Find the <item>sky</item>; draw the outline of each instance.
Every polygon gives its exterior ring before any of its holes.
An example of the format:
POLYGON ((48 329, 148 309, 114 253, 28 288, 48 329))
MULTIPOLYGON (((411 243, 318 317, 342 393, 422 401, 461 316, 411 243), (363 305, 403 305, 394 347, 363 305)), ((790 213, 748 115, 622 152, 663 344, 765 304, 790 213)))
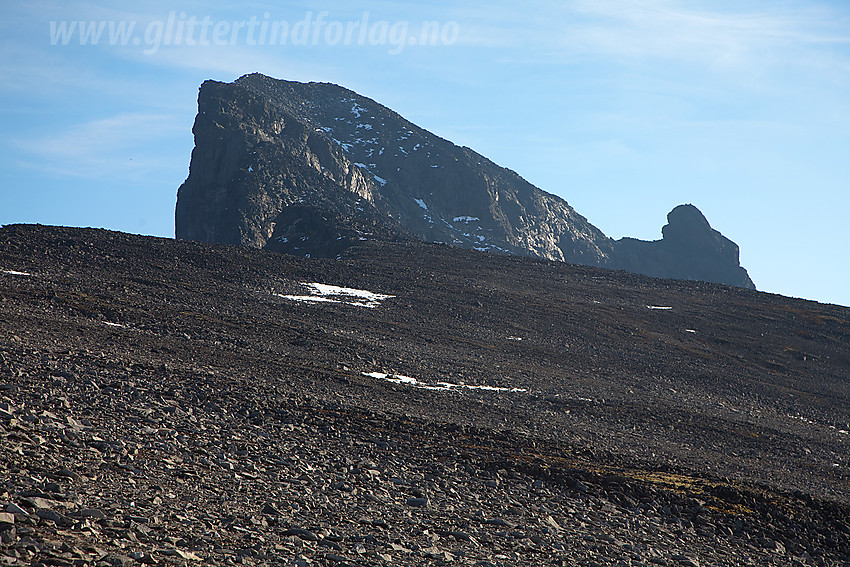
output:
POLYGON ((668 212, 679 203, 694 203, 714 227, 739 245, 741 261, 759 290, 850 307, 850 4, 844 0, 545 0, 473 2, 434 0, 428 2, 327 0, 294 2, 151 1, 128 11, 126 2, 3 1, 0 15, 0 224, 31 223, 94 227, 173 238, 176 191, 188 174, 199 85, 205 80, 231 81, 252 71, 287 80, 335 82, 382 103, 418 125, 513 170, 544 190, 558 195, 609 236, 658 240, 668 212))

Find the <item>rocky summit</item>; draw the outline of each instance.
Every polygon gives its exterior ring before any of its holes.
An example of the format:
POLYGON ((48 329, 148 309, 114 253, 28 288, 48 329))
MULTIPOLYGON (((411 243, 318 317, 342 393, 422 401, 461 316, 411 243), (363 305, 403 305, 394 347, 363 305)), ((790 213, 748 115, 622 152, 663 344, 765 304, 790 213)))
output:
POLYGON ((699 210, 692 205, 679 205, 668 214, 668 224, 662 227, 662 240, 649 242, 631 238, 624 238, 616 241, 614 266, 625 270, 661 278, 673 278, 720 282, 747 288, 755 289, 745 269, 739 266, 739 251, 737 245, 712 228, 699 210))
POLYGON ((565 200, 535 187, 514 172, 497 165, 467 147, 460 147, 415 125, 379 103, 335 84, 281 81, 253 73, 230 83, 206 81, 200 90, 189 177, 179 189, 176 211, 176 236, 181 239, 242 245, 313 257, 334 257, 361 238, 413 239, 502 254, 514 254, 635 272, 659 277, 710 281, 754 289, 753 283, 739 263, 737 245, 713 230, 695 207, 674 208, 661 242, 645 242, 633 239, 612 240, 575 211, 565 200))
MULTIPOLYGON (((837 566, 850 565, 850 349, 850 309, 717 284, 670 280, 527 257, 484 253, 408 239, 359 236, 335 258, 310 258, 250 248, 137 236, 100 230, 18 225, 0 228, 0 566, 266 565, 334 567, 435 566, 837 566)), ((303 208, 300 213, 347 237, 345 213, 303 208)), ((673 214, 659 250, 690 237, 673 214)))

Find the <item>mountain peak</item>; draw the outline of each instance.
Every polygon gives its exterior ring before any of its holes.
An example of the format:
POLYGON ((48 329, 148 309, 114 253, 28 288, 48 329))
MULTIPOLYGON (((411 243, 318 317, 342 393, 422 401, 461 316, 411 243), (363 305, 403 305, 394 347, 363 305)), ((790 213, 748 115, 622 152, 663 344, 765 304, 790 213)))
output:
MULTIPOLYGON (((178 191, 176 230, 177 238, 265 247, 297 254, 340 254, 347 246, 363 238, 412 238, 494 253, 526 255, 553 260, 657 274, 645 264, 659 261, 652 249, 612 240, 581 216, 563 199, 539 189, 509 169, 501 167, 471 149, 458 146, 419 127, 377 102, 336 84, 283 81, 252 72, 231 83, 207 81, 200 88, 198 113, 193 130, 196 143, 188 178, 178 191), (315 242, 324 235, 333 235, 334 242, 315 242), (320 221, 320 230, 302 229, 320 221), (294 243, 288 235, 298 235, 294 243)), ((694 206, 670 212, 668 229, 678 234, 679 221, 690 227, 693 210, 710 231, 708 223, 694 206)), ((672 257, 660 271, 667 277, 692 278, 694 271, 677 271, 686 264, 672 257)), ((698 271, 708 281, 733 282, 714 273, 715 267, 698 271)), ((688 254, 688 247, 674 246, 670 250, 688 254)))
POLYGON ((710 230, 710 226, 707 220, 700 210, 695 206, 691 204, 683 204, 675 207, 668 213, 667 218, 668 224, 662 229, 662 233, 668 227, 685 227, 702 228, 706 230, 710 230))

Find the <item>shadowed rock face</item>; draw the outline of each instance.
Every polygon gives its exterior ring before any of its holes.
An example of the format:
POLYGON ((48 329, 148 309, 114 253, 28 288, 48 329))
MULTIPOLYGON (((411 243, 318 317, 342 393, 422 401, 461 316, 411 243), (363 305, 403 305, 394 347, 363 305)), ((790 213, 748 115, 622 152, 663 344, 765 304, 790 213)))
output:
POLYGON ((736 244, 711 227, 703 215, 694 205, 679 205, 668 214, 668 224, 662 228, 662 239, 650 242, 625 237, 616 242, 613 265, 617 268, 654 277, 712 281, 752 289, 756 289, 745 269, 739 266, 739 250, 736 244))
POLYGON ((286 82, 253 73, 228 84, 208 80, 200 88, 199 110, 193 129, 196 143, 188 177, 179 190, 175 221, 177 238, 242 245, 303 255, 335 257, 362 237, 395 240, 412 238, 483 251, 521 255, 683 279, 701 279, 746 287, 754 287, 738 264, 737 246, 712 230, 720 240, 711 245, 704 233, 711 230, 701 213, 683 214, 661 246, 632 239, 611 240, 563 200, 532 185, 511 170, 500 167, 470 149, 457 146, 422 129, 374 101, 335 84, 286 82))

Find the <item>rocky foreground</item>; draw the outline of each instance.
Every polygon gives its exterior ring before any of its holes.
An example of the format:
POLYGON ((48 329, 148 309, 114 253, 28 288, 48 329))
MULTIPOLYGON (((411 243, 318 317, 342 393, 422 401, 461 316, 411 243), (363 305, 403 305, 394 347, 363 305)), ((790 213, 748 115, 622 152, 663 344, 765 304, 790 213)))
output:
POLYGON ((90 230, 13 225, 0 229, 0 562, 4 565, 589 565, 850 565, 850 469, 848 428, 850 310, 712 284, 667 281, 585 267, 478 253, 425 244, 364 242, 340 260, 312 260, 258 251, 90 230))

